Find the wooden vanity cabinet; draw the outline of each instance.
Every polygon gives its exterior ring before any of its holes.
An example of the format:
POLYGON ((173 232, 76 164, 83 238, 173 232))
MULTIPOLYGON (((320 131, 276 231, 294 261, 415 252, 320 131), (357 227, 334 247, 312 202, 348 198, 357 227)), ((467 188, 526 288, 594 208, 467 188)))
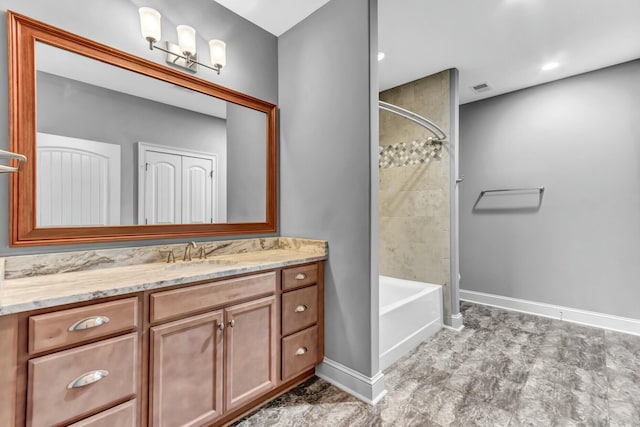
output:
POLYGON ((324 305, 323 264, 315 263, 286 269, 282 273, 282 315, 281 336, 282 380, 286 381, 314 367, 321 362, 324 356, 324 305))
POLYGON ((14 349, 16 356, 16 378, 13 390, 15 397, 15 409, 12 422, 4 425, 10 426, 43 427, 67 425, 90 426, 110 425, 114 420, 125 426, 138 424, 140 381, 142 362, 140 354, 141 328, 141 301, 138 294, 124 296, 31 311, 9 316, 16 319, 17 340, 14 349))
POLYGON ((17 404, 18 378, 18 355, 19 351, 18 338, 18 315, 14 314, 0 317, 0 342, 2 346, 0 350, 0 426, 12 426, 16 417, 17 404))
POLYGON ((56 425, 96 427, 116 426, 223 426, 232 422, 313 376, 315 367, 323 358, 324 325, 323 286, 323 261, 304 265, 173 287, 166 290, 154 290, 4 316, 0 316, 0 340, 15 351, 0 352, 0 426, 33 427, 56 425), (67 386, 78 380, 87 384, 74 389, 67 386), (99 378, 91 374, 101 370, 109 372, 99 378))
POLYGON ((277 278, 276 271, 154 293, 149 297, 156 308, 149 311, 151 319, 164 318, 167 312, 173 316, 193 312, 194 308, 222 307, 214 311, 154 326, 150 328, 149 407, 149 425, 155 427, 180 426, 209 426, 221 417, 249 403, 277 386, 278 342, 276 303, 277 278), (196 304, 184 304, 183 298, 196 304), (216 292, 224 298, 215 299, 216 292), (248 302, 233 303, 250 298, 248 302), (229 289, 237 289, 231 295, 229 289))

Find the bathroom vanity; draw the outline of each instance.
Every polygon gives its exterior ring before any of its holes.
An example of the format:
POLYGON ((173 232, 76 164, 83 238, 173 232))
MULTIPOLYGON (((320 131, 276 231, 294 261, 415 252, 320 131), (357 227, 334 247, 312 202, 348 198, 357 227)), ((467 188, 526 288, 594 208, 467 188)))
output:
MULTIPOLYGON (((324 353, 324 261, 327 257, 327 242, 275 237, 267 238, 193 243, 0 258, 0 426, 224 426, 312 376, 324 353)), ((10 247, 108 243, 149 239, 203 239, 213 236, 277 234, 277 106, 193 75, 157 61, 142 58, 7 10, 10 149, 29 158, 21 171, 10 175, 10 247), (71 88, 60 97, 56 87, 71 88), (96 141, 95 129, 105 130, 96 141)))
MULTIPOLYGON (((76 426, 194 426, 225 425, 311 377, 324 352, 323 277, 327 243, 281 238, 212 243, 206 252, 215 254, 218 247, 225 253, 191 261, 165 262, 164 258, 169 246, 156 249, 161 262, 115 266, 68 272, 5 279, 0 314, 0 342, 4 343, 0 357, 0 425, 33 426, 71 425, 76 426), (228 249, 230 243, 245 242, 236 252, 228 249), (260 240, 247 251, 246 244, 260 240)), ((23 262, 30 274, 38 274, 32 268, 46 269, 40 263, 7 259, 7 276, 21 275, 10 265, 23 262)), ((104 259, 105 253, 119 250, 105 250, 89 259, 104 259)), ((72 255, 64 261, 73 264, 72 255)))

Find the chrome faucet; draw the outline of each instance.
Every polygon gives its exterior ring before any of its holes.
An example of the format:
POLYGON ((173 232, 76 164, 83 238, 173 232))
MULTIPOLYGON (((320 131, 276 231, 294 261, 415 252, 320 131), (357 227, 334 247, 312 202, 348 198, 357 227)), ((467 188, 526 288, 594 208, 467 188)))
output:
POLYGON ((194 249, 197 248, 197 245, 194 241, 190 242, 186 245, 183 261, 190 261, 192 260, 191 253, 191 249, 194 248, 194 249))

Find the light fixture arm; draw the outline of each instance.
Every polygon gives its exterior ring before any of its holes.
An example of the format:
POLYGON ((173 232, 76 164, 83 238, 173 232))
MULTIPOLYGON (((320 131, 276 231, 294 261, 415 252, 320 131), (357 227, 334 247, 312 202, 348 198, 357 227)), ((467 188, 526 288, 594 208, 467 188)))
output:
POLYGON ((198 61, 194 59, 194 55, 186 55, 177 53, 161 47, 156 44, 155 40, 151 39, 147 39, 149 42, 149 49, 151 50, 156 49, 176 57, 173 61, 174 65, 178 59, 184 59, 187 65, 187 69, 191 64, 196 64, 215 71, 219 76, 222 65, 217 65, 212 67, 198 61))

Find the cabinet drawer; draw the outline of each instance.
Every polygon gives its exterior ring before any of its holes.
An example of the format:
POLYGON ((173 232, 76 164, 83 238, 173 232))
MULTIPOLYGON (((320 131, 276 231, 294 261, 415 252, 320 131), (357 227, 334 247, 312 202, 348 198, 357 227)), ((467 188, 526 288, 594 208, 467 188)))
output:
POLYGON ((315 366, 318 361, 318 327, 314 326, 282 339, 282 379, 286 380, 315 366))
POLYGON ((137 427, 137 405, 135 399, 99 413, 95 415, 68 426, 69 427, 137 427))
POLYGON ((290 268, 283 270, 282 286, 283 290, 288 290, 311 284, 317 283, 318 277, 318 268, 317 264, 311 264, 298 267, 290 268))
POLYGON ((316 285, 309 287, 284 293, 282 296, 282 335, 288 335, 292 333, 303 329, 315 324, 318 318, 318 287, 316 285))
POLYGON ((276 280, 275 271, 261 274, 226 280, 205 284, 155 293, 150 296, 150 322, 157 322, 181 316, 185 316, 223 305, 228 305, 244 299, 275 292, 276 286, 276 280))
POLYGON ((27 417, 27 426, 35 427, 55 425, 108 406, 135 395, 137 389, 138 367, 137 345, 138 339, 137 334, 126 335, 29 360, 28 366, 27 417), (102 378, 95 374, 99 371, 104 371, 102 378))
POLYGON ((138 299, 134 297, 126 299, 96 304, 88 306, 33 316, 29 317, 29 337, 28 341, 29 353, 33 354, 74 344, 120 332, 124 332, 137 328, 138 322, 138 299))

